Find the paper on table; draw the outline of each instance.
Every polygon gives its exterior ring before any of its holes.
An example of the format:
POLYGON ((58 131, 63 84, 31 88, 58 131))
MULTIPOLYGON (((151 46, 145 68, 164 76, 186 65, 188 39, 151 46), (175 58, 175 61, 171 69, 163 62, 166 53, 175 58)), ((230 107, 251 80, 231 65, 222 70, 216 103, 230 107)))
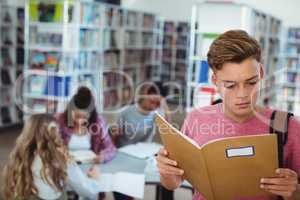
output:
POLYGON ((124 172, 120 172, 115 174, 107 173, 101 174, 100 178, 98 181, 101 187, 103 192, 117 192, 136 198, 143 199, 144 195, 145 175, 143 174, 137 174, 124 172))
POLYGON ((73 156, 76 162, 87 163, 91 162, 96 158, 96 154, 92 151, 88 150, 77 150, 75 151, 70 151, 70 155, 73 156))
POLYGON ((132 156, 142 159, 145 159, 154 156, 159 151, 162 146, 161 144, 153 143, 138 143, 136 144, 128 145, 119 149, 120 152, 125 153, 132 156))

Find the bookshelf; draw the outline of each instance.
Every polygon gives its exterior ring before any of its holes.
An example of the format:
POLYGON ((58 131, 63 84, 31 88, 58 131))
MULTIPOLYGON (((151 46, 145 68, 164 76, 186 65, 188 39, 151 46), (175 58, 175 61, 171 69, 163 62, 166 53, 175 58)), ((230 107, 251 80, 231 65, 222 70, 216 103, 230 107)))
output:
POLYGON ((294 113, 296 115, 300 115, 300 84, 299 86, 300 78, 300 27, 289 27, 287 33, 286 48, 286 52, 284 55, 284 62, 283 64, 285 67, 278 76, 279 78, 276 85, 278 89, 276 90, 278 91, 276 96, 278 100, 277 107, 284 110, 294 113))
POLYGON ((16 92, 15 83, 19 77, 23 74, 24 55, 24 38, 23 40, 24 32, 24 9, 17 5, 13 5, 4 3, 0 3, 0 46, 1 50, 0 61, 0 122, 0 128, 2 128, 22 123, 23 114, 21 110, 16 103, 16 92))
POLYGON ((167 82, 171 83, 168 89, 168 97, 169 95, 168 102, 174 103, 185 104, 186 96, 186 81, 189 58, 189 35, 190 27, 188 22, 182 22, 164 21, 164 29, 163 52, 163 61, 161 74, 161 78, 163 82, 167 82))
POLYGON ((70 98, 76 89, 76 86, 83 85, 90 87, 96 97, 97 105, 101 101, 101 97, 98 92, 97 83, 102 52, 100 44, 101 29, 99 28, 102 22, 99 13, 101 13, 101 7, 93 2, 79 1, 52 1, 48 2, 36 0, 38 1, 26 1, 25 10, 25 68, 24 73, 26 77, 24 94, 27 111, 24 107, 27 113, 36 112, 51 112, 62 111, 70 98))
POLYGON ((25 96, 27 101, 27 105, 35 111, 61 112, 79 85, 85 85, 91 88, 96 98, 97 105, 100 112, 111 111, 121 108, 127 104, 132 103, 133 95, 138 84, 154 78, 154 74, 150 73, 161 64, 155 60, 155 53, 161 51, 161 46, 155 42, 160 34, 160 27, 156 26, 158 20, 155 14, 125 9, 119 6, 89 1, 55 1, 47 2, 41 1, 28 1, 26 8, 27 19, 26 24, 26 48, 25 53, 27 82, 25 96), (49 14, 48 9, 52 10, 49 14))
MULTIPOLYGON (((190 50, 190 61, 188 73, 187 100, 187 110, 189 111, 193 108, 195 95, 202 87, 213 89, 214 87, 210 80, 211 71, 206 61, 207 60, 206 55, 210 45, 214 39, 218 37, 218 35, 228 30, 235 29, 242 29, 246 31, 252 36, 258 40, 262 48, 263 63, 266 77, 262 84, 261 98, 259 103, 271 107, 276 106, 276 98, 272 93, 276 92, 274 87, 276 70, 280 69, 281 65, 280 58, 282 40, 280 39, 282 27, 280 20, 266 13, 243 4, 239 4, 230 2, 205 2, 196 4, 192 7, 190 50)), ((212 101, 214 98, 214 92, 207 95, 212 95, 212 101)))

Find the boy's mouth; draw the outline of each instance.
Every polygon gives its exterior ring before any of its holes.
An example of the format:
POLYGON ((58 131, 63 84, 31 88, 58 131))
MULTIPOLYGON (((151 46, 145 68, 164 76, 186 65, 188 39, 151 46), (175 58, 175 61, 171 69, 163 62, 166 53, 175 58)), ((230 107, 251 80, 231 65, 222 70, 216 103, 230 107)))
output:
POLYGON ((249 105, 251 103, 249 102, 243 102, 245 103, 235 104, 238 106, 242 106, 249 105))
POLYGON ((250 103, 251 102, 246 102, 244 103, 240 103, 235 105, 240 109, 244 109, 249 107, 250 103))

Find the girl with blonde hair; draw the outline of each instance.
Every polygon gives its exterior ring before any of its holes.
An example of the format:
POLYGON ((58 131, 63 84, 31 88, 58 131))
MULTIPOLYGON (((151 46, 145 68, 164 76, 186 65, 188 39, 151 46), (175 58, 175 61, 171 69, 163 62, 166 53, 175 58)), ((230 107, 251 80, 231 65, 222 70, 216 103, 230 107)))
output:
POLYGON ((15 146, 9 157, 9 160, 4 169, 4 196, 6 200, 16 199, 20 200, 39 199, 51 200, 60 199, 67 199, 66 192, 67 185, 82 197, 91 198, 95 198, 100 191, 100 187, 95 179, 99 179, 99 173, 96 168, 91 168, 86 175, 78 166, 69 155, 67 150, 59 133, 59 129, 54 117, 47 114, 35 114, 30 117, 26 123, 24 128, 21 134, 18 138, 15 146))

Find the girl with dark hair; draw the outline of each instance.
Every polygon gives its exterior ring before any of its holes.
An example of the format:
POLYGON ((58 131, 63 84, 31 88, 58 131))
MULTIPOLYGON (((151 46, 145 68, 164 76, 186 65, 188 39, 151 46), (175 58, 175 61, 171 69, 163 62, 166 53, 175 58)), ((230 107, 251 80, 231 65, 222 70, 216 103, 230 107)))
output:
POLYGON ((70 101, 67 106, 65 112, 57 115, 57 119, 60 126, 60 131, 64 142, 70 150, 91 150, 97 155, 97 159, 94 160, 95 163, 102 163, 108 161, 112 159, 116 153, 116 149, 109 136, 105 122, 98 114, 96 110, 95 100, 90 90, 86 87, 80 87, 77 92, 70 101))

